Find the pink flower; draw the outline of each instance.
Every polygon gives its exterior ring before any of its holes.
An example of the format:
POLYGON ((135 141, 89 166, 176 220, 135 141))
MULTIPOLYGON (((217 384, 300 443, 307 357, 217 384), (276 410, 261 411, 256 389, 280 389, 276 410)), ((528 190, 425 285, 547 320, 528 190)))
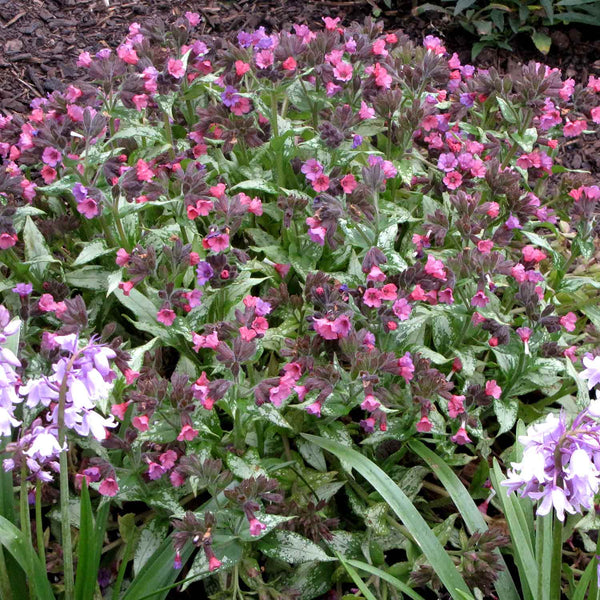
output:
POLYGON ((438 299, 440 303, 444 303, 450 305, 454 303, 454 301, 453 292, 451 288, 444 288, 446 289, 440 291, 438 295, 438 299))
POLYGON ((118 484, 114 478, 111 477, 104 479, 100 485, 98 490, 101 495, 111 497, 115 496, 119 490, 118 484))
POLYGON ((587 127, 587 122, 584 120, 577 120, 575 121, 571 121, 566 123, 563 129, 563 135, 566 137, 575 137, 581 134, 587 127))
POLYGON ((349 174, 345 176, 339 181, 345 194, 350 194, 357 188, 357 183, 355 178, 353 174, 349 174))
POLYGON ((5 232, 0 235, 0 249, 5 250, 15 245, 18 239, 17 234, 10 234, 5 232))
POLYGON ((43 312, 51 312, 56 310, 56 304, 52 295, 45 292, 40 298, 38 302, 38 308, 43 312))
POLYGON ((371 412, 375 410, 380 407, 380 402, 372 394, 366 395, 364 400, 361 404, 361 409, 371 412))
POLYGON ((594 123, 599 124, 600 124, 600 106, 595 106, 597 107, 592 108, 590 112, 591 118, 594 123))
POLYGON ((177 79, 181 79, 185 74, 185 69, 182 61, 178 59, 169 58, 167 64, 167 70, 169 74, 173 77, 177 79))
POLYGON ((226 249, 229 245, 230 240, 228 234, 224 233, 212 233, 202 240, 202 244, 205 249, 209 249, 216 253, 220 252, 226 249))
POLYGON ((350 319, 347 315, 339 315, 333 322, 332 327, 338 338, 344 338, 348 336, 350 332, 352 325, 350 319))
POLYGON ((117 251, 116 256, 116 263, 118 266, 125 267, 128 263, 131 257, 131 255, 123 248, 121 248, 117 251))
POLYGON ((142 159, 139 159, 136 164, 136 173, 138 181, 149 182, 154 178, 154 173, 148 163, 142 159))
POLYGON ((497 385, 496 380, 490 380, 486 382, 485 389, 485 393, 490 396, 496 399, 500 398, 502 391, 501 387, 497 385))
POLYGON ((313 189, 317 192, 326 192, 329 188, 330 181, 328 176, 322 173, 312 181, 312 185, 313 189))
POLYGON ((532 334, 532 330, 530 328, 526 327, 521 327, 517 328, 516 332, 519 336, 522 342, 525 343, 529 342, 530 338, 532 334))
POLYGON ((122 291, 125 296, 129 296, 131 291, 134 287, 134 283, 132 281, 129 281, 125 282, 121 282, 117 285, 122 291))
POLYGON ((249 520, 249 527, 251 536, 256 536, 260 535, 262 531, 266 529, 266 525, 258 520, 257 518, 253 517, 249 520))
POLYGON ((323 338, 327 340, 334 340, 338 339, 338 334, 335 330, 333 326, 333 322, 326 318, 313 318, 313 326, 316 332, 323 338))
POLYGON ((45 184, 48 185, 57 179, 57 171, 53 168, 48 165, 44 165, 44 166, 41 170, 41 175, 43 179, 45 184))
POLYGON ((380 307, 382 303, 381 300, 381 293, 379 289, 373 288, 368 288, 364 293, 363 298, 364 304, 370 307, 376 308, 380 307))
POLYGON ((464 445, 473 441, 470 439, 464 426, 461 426, 455 435, 450 438, 455 443, 459 445, 464 445))
POLYGON ((119 418, 120 420, 124 420, 126 412, 130 402, 123 402, 125 403, 116 404, 112 405, 111 409, 111 413, 115 416, 119 418))
POLYGON ((139 58, 135 50, 131 46, 127 44, 123 44, 117 48, 117 54, 120 59, 124 62, 128 64, 135 65, 139 62, 139 58))
POLYGON ((290 71, 294 71, 297 67, 297 61, 291 56, 284 61, 283 60, 282 66, 284 70, 290 71))
POLYGON ((321 417, 321 402, 317 401, 315 401, 315 402, 306 407, 306 412, 317 417, 321 417))
POLYGON ((75 66, 87 68, 88 67, 92 64, 92 59, 90 53, 86 51, 87 52, 84 52, 80 53, 75 66))
POLYGON ((381 282, 385 281, 386 277, 385 273, 376 265, 374 265, 369 272, 367 276, 367 281, 374 281, 381 282))
POLYGON ((390 301, 397 299, 397 291, 398 289, 396 285, 392 283, 390 283, 383 286, 380 291, 381 293, 381 297, 383 300, 390 301))
POLYGON ((140 377, 140 372, 134 371, 132 369, 126 368, 123 373, 125 377, 126 383, 128 385, 132 385, 136 379, 140 377))
POLYGON ((371 119, 375 117, 375 110, 367 105, 365 101, 361 101, 361 107, 358 114, 360 118, 364 120, 371 119))
POLYGON ((143 109, 147 108, 148 104, 148 96, 145 94, 137 94, 132 97, 132 101, 136 109, 139 113, 143 109))
POLYGON ((426 273, 434 277, 445 281, 447 277, 443 262, 434 258, 432 254, 428 255, 426 264, 424 269, 426 273))
POLYGON ((530 245, 526 245, 522 250, 522 254, 525 261, 538 263, 547 258, 547 255, 543 252, 537 249, 530 245))
POLYGON ((246 63, 241 60, 237 60, 234 65, 235 67, 237 76, 241 77, 242 76, 251 69, 250 64, 246 63))
POLYGON ((397 318, 401 321, 404 321, 408 319, 412 311, 412 308, 406 299, 407 298, 399 298, 393 305, 392 309, 397 318))
POLYGON ((351 64, 344 61, 339 61, 333 70, 334 75, 337 80, 346 82, 351 80, 353 75, 353 68, 351 64))
POLYGON ((270 50, 265 49, 256 53, 255 58, 255 62, 259 69, 265 69, 274 64, 274 53, 270 50))
POLYGON ((423 433, 427 433, 431 430, 433 426, 431 422, 429 420, 427 415, 423 415, 420 420, 416 425, 416 428, 418 432, 423 433))
POLYGON ((457 189, 462 183, 462 176, 459 172, 455 171, 450 171, 443 179, 444 183, 448 189, 453 190, 457 189))
POLYGON ((465 399, 465 395, 452 395, 448 403, 448 410, 450 418, 456 418, 460 414, 465 412, 463 403, 465 399))
POLYGON ((214 332, 208 335, 200 335, 196 333, 193 333, 192 338, 194 345, 194 350, 197 352, 202 348, 216 349, 220 343, 217 332, 214 332))
POLYGON ((326 30, 331 31, 335 31, 337 27, 337 26, 341 19, 338 17, 334 18, 326 17, 322 17, 322 19, 325 24, 326 30))
POLYGON ((62 155, 60 151, 53 147, 47 146, 44 150, 42 154, 42 160, 45 164, 51 166, 49 167, 54 167, 61 161, 62 155))
POLYGON ((184 16, 186 17, 190 26, 194 27, 200 23, 201 18, 199 14, 195 12, 186 11, 184 16))
POLYGON ((481 240, 477 243, 477 247, 479 251, 483 254, 489 254, 494 246, 494 242, 491 240, 481 240))
POLYGON ((576 325, 577 317, 574 312, 570 312, 563 316, 559 320, 560 324, 569 332, 574 332, 576 325))
POLYGON ((471 300, 471 305, 484 308, 490 301, 483 290, 479 290, 473 297, 471 300))
POLYGON ((222 562, 214 555, 210 557, 209 562, 209 572, 212 572, 218 569, 222 564, 222 562))
POLYGON ((147 415, 137 416, 133 417, 132 422, 132 426, 138 430, 138 431, 143 432, 148 431, 149 427, 149 419, 147 415))
POLYGON ((165 326, 170 327, 174 323, 176 316, 175 312, 171 309, 167 308, 163 308, 158 311, 157 316, 157 320, 165 325, 165 326))
POLYGON ((406 382, 407 382, 413 379, 415 369, 410 353, 406 351, 405 355, 398 359, 398 363, 399 375, 404 378, 406 382))
POLYGON ((194 439, 199 433, 199 431, 192 428, 190 425, 186 424, 182 428, 177 438, 178 441, 190 441, 194 439))

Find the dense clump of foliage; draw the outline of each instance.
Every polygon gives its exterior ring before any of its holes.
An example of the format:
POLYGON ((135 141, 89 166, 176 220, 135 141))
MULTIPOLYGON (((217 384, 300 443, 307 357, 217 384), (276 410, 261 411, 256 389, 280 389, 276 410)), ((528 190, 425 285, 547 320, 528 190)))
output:
POLYGON ((595 545, 587 534, 600 475, 572 442, 584 422, 588 456, 594 456, 596 408, 589 408, 588 387, 598 384, 597 213, 600 189, 585 172, 569 172, 556 161, 563 146, 600 123, 600 79, 579 84, 536 62, 508 76, 462 64, 433 36, 416 45, 400 32, 385 32, 373 21, 347 27, 328 17, 321 32, 298 25, 283 33, 240 32, 235 41, 194 35, 199 16, 190 12, 172 27, 133 24, 123 45, 78 57, 86 78, 33 103, 28 117, 0 116, 0 253, 1 267, 0 430, 3 447, 0 588, 7 599, 25 597, 24 580, 10 562, 17 558, 38 598, 166 598, 171 587, 197 585, 211 598, 340 598, 352 589, 368 598, 418 597, 428 588, 454 597, 555 598, 590 586, 595 545), (542 419, 556 434, 552 452, 536 453, 542 431, 525 438, 537 472, 516 461, 506 485, 538 501, 539 528, 525 532, 510 517, 529 506, 499 488, 502 474, 495 460, 519 459, 513 434, 542 419), (565 528, 579 545, 579 562, 561 573, 564 511, 575 515, 565 528), (509 521, 511 538, 491 525, 501 510, 509 521), (562 448, 569 460, 560 472, 547 463, 562 448), (545 577, 549 559, 558 560, 553 579, 545 577), (20 505, 13 506, 13 484, 20 488, 20 505), (544 549, 554 534, 554 556, 544 549), (521 575, 513 582, 506 561, 521 575))

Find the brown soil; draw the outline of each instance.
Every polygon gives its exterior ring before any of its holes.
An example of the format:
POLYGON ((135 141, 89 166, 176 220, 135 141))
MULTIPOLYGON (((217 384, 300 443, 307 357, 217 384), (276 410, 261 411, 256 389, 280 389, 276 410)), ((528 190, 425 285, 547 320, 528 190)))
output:
MULTIPOLYGON (((204 33, 224 34, 242 29, 250 30, 262 25, 269 29, 281 29, 296 23, 305 23, 315 27, 321 26, 321 16, 340 16, 345 24, 379 12, 388 29, 402 29, 417 40, 430 33, 444 38, 449 51, 458 53, 463 63, 469 63, 471 47, 476 40, 447 17, 432 16, 432 20, 412 17, 413 0, 393 0, 389 10, 383 0, 170 0, 0 0, 0 112, 26 112, 32 98, 59 89, 82 74, 74 64, 78 54, 84 50, 95 52, 104 47, 116 47, 125 37, 129 23, 150 18, 160 18, 169 23, 189 10, 202 14, 204 33)), ((502 72, 508 72, 520 62, 534 60, 561 68, 566 76, 575 78, 579 82, 587 82, 589 74, 600 75, 600 41, 597 28, 556 28, 551 31, 553 42, 551 53, 545 57, 537 51, 526 35, 513 40, 513 52, 499 49, 485 49, 476 60, 476 66, 493 66, 502 72)), ((590 170, 597 176, 600 172, 600 136, 587 134, 584 142, 572 142, 561 158, 566 167, 590 170)))

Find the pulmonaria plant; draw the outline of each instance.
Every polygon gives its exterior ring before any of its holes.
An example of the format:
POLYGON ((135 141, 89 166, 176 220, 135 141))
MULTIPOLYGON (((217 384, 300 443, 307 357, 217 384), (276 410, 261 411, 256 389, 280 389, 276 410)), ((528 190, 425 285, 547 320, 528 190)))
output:
MULTIPOLYGON (((5 310, 0 311, 0 433, 11 436, 5 466, 39 483, 41 497, 52 497, 53 473, 60 471, 62 490, 88 483, 102 495, 149 506, 146 541, 164 531, 165 514, 174 520, 177 567, 191 555, 191 581, 219 569, 234 569, 219 581, 221 597, 297 595, 308 597, 302 577, 278 571, 278 544, 303 544, 307 554, 331 562, 331 547, 366 548, 371 539, 392 550, 400 543, 376 520, 373 496, 344 474, 347 462, 334 463, 301 434, 333 438, 394 469, 413 468, 413 457, 404 444, 415 436, 425 439, 457 464, 478 463, 484 475, 491 446, 513 428, 525 402, 573 395, 578 357, 597 342, 600 321, 593 309, 593 264, 600 192, 590 176, 565 172, 559 163, 565 139, 584 136, 597 123, 600 87, 594 77, 584 85, 563 79, 561 71, 532 62, 507 75, 463 63, 432 35, 419 44, 370 20, 348 26, 329 16, 318 31, 297 23, 287 31, 243 31, 234 39, 202 35, 199 15, 188 13, 174 23, 133 23, 120 47, 79 56, 82 79, 33 102, 28 116, 0 116, 0 245, 5 310), (116 341, 83 332, 101 330, 110 321, 131 350, 131 365, 116 341), (17 327, 8 314, 18 314, 24 324, 19 359, 8 348, 17 327), (339 508, 348 506, 365 522, 363 527, 339 508), (80 295, 90 310, 75 310, 80 295)), ((512 469, 512 483, 542 503, 540 510, 588 508, 598 485, 595 458, 584 461, 596 438, 590 410, 572 426, 555 416, 525 438, 532 460, 512 469)), ((464 543, 463 573, 475 573, 490 591, 496 565, 490 539, 464 543), (488 560, 477 570, 474 557, 481 549, 488 560)), ((130 570, 115 563, 146 554, 108 551, 106 581, 128 582, 130 570)), ((314 595, 326 594, 340 578, 315 560, 306 569, 322 577, 314 595)), ((583 356, 589 381, 600 380, 597 358, 583 356)))

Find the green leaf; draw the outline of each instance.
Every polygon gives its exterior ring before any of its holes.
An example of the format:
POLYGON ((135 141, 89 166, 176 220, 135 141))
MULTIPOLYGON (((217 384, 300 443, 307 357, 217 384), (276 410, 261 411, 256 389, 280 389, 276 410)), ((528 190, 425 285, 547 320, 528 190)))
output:
POLYGON ((68 272, 65 277, 65 281, 70 285, 77 288, 97 290, 106 290, 108 286, 108 279, 111 273, 111 272, 98 265, 90 265, 68 272))
POLYGON ((34 591, 36 600, 56 600, 47 577, 45 565, 42 565, 33 547, 28 541, 23 533, 9 521, 0 515, 0 544, 9 552, 24 571, 27 576, 27 580, 34 591))
MULTIPOLYGON (((170 587, 180 573, 173 566, 175 555, 172 537, 167 537, 140 570, 127 589, 121 600, 142 600, 150 598, 154 600, 165 600, 170 590, 170 587)), ((181 558, 183 565, 189 559, 194 549, 192 545, 188 544, 181 550, 181 558)))
POLYGON ((462 12, 476 3, 477 0, 458 0, 456 3, 454 10, 454 16, 457 16, 462 12))
POLYGON ((41 279, 49 264, 53 262, 56 263, 61 262, 53 258, 43 236, 31 218, 27 216, 23 232, 23 237, 26 263, 31 265, 31 272, 41 279))
POLYGON ((297 446, 300 453, 306 462, 311 466, 317 470, 323 472, 327 472, 327 467, 323 451, 317 446, 304 440, 298 440, 297 446))
POLYGON ((338 559, 342 564, 345 569, 364 596, 366 600, 377 600, 367 586, 362 580, 358 574, 355 570, 349 563, 344 560, 342 556, 338 554, 338 559))
POLYGON ((549 51, 552 43, 552 39, 547 35, 539 31, 535 31, 531 36, 533 42, 536 47, 542 54, 546 55, 549 51))
POLYGON ((297 533, 285 530, 278 530, 271 533, 260 541, 258 548, 262 553, 271 558, 276 558, 292 564, 296 564, 314 561, 320 562, 335 561, 336 559, 330 556, 319 546, 310 540, 297 533))
POLYGON ((578 409, 582 410, 588 406, 590 402, 590 396, 588 388, 585 382, 579 373, 578 373, 569 359, 565 359, 567 373, 575 382, 577 386, 577 391, 576 404, 578 409))
POLYGON ((84 265, 92 261, 101 256, 112 253, 114 250, 106 247, 106 244, 104 240, 97 240, 85 244, 82 250, 75 260, 71 265, 72 267, 84 265))
POLYGON ((414 600, 424 600, 423 597, 416 592, 406 584, 397 578, 378 568, 361 561, 355 560, 348 560, 347 564, 376 576, 392 585, 403 594, 414 600))
POLYGON ((513 109, 509 103, 505 100, 499 96, 497 96, 496 99, 503 117, 507 122, 513 124, 517 123, 517 118, 515 113, 513 109))
MULTIPOLYGON (((470 494, 458 477, 445 461, 421 442, 417 440, 411 440, 408 445, 415 453, 421 457, 440 481, 450 496, 453 502, 458 509, 465 524, 470 534, 487 531, 488 527, 486 522, 470 494)), ((497 549, 495 553, 500 564, 504 566, 504 570, 499 571, 495 586, 499 600, 519 600, 519 594, 504 560, 500 553, 497 549)))
POLYGON ((489 473, 497 496, 499 500, 509 527, 515 560, 518 566, 519 575, 524 585, 528 586, 530 592, 535 593, 538 579, 538 567, 534 557, 531 538, 520 514, 521 508, 514 493, 507 495, 507 489, 499 484, 505 479, 496 459, 494 459, 493 470, 489 473))
POLYGON ((104 538, 103 534, 98 540, 97 532, 95 527, 91 503, 87 484, 84 478, 81 491, 80 504, 80 525, 77 552, 78 559, 75 586, 75 600, 88 600, 93 597, 97 584, 98 571, 101 553, 101 545, 104 538))
POLYGON ((270 194, 278 194, 279 192, 278 188, 271 182, 264 179, 250 179, 241 182, 235 185, 231 189, 231 191, 255 191, 264 192, 270 194))
POLYGON ((498 436, 506 432, 510 431, 516 422, 519 408, 519 400, 515 397, 511 397, 507 399, 502 398, 498 399, 494 399, 493 404, 494 412, 497 418, 500 427, 496 435, 498 436))
POLYGON ((511 138, 518 143, 523 150, 528 153, 532 151, 535 143, 538 140, 537 129, 533 128, 528 128, 522 135, 516 132, 509 134, 511 138))
POLYGON ((307 434, 302 434, 305 438, 332 453, 349 464, 361 474, 379 493, 390 506, 409 531, 415 542, 422 550, 426 558, 450 594, 455 600, 459 598, 458 590, 469 594, 469 589, 451 559, 442 546, 419 512, 402 491, 380 468, 367 458, 353 449, 347 448, 333 441, 307 434))

